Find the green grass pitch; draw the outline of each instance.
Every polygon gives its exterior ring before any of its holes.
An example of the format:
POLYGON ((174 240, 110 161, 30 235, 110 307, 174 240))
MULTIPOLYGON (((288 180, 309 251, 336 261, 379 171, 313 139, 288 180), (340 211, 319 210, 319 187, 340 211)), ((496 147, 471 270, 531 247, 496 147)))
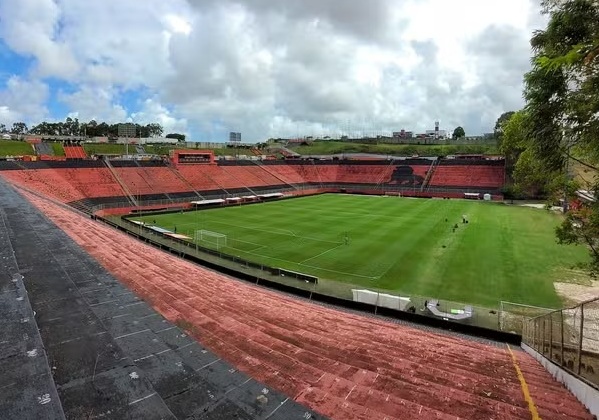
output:
MULTIPOLYGON (((397 293, 412 294, 496 308, 501 300, 546 307, 559 307, 561 303, 552 282, 569 277, 569 271, 576 263, 588 261, 588 253, 583 247, 557 245, 553 229, 560 221, 560 216, 544 210, 465 200, 440 200, 328 194, 245 206, 238 206, 192 212, 147 216, 139 220, 194 237, 195 230, 204 229, 227 235, 227 245, 221 251, 263 264, 311 274, 321 278, 397 293), (467 215, 468 224, 462 223, 462 215, 467 215)), ((200 244, 209 247, 213 244, 207 239, 200 244)))

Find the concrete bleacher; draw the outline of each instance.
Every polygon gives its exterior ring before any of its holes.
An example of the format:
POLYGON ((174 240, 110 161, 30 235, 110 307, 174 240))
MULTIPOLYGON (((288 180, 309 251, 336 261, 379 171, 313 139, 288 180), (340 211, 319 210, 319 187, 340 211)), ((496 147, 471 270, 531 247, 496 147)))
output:
MULTIPOLYGON (((309 418, 319 420, 323 417, 265 384, 253 379, 189 336, 180 325, 170 322, 120 282, 96 260, 22 196, 0 179, 0 244, 0 256, 3 262, 0 266, 0 419, 62 419, 248 419, 299 420, 309 418)), ((73 211, 62 214, 74 223, 81 222, 73 211)))
POLYGON ((190 191, 190 185, 185 183, 180 177, 169 168, 162 164, 153 163, 147 165, 142 162, 128 161, 118 162, 114 161, 111 165, 116 175, 126 186, 131 193, 137 195, 160 195, 164 194, 186 192, 190 191))
MULTIPOLYGON (((29 186, 64 202, 109 197, 132 196, 145 200, 169 200, 190 197, 240 194, 277 189, 302 190, 309 188, 343 188, 347 185, 361 188, 380 187, 404 188, 415 195, 418 187, 423 187, 428 176, 430 180, 426 186, 443 191, 449 196, 459 198, 459 191, 473 191, 497 194, 503 185, 503 162, 496 163, 441 161, 433 170, 430 161, 420 160, 392 161, 303 161, 299 160, 271 162, 225 161, 207 165, 179 165, 173 168, 161 161, 115 161, 108 167, 102 161, 84 160, 71 158, 65 162, 6 162, 0 165, 0 172, 17 184, 25 183, 29 186)), ((64 146, 71 149, 81 146, 64 146)), ((76 156, 70 150, 68 156, 76 156)))
POLYGON ((66 158, 69 159, 86 159, 87 155, 83 147, 82 146, 64 145, 64 149, 66 158))
POLYGON ((163 252, 97 222, 74 214, 49 202, 31 197, 45 214, 136 294, 147 301, 168 320, 181 325, 204 346, 242 372, 321 414, 334 419, 489 418, 530 419, 532 415, 522 390, 517 365, 540 417, 544 419, 593 419, 584 407, 537 362, 522 351, 447 334, 442 334, 340 311, 299 300, 225 277, 163 252))
POLYGON ((65 203, 89 198, 104 197, 116 197, 126 195, 107 168, 99 167, 81 168, 64 167, 60 168, 42 168, 35 170, 23 170, 1 171, 1 175, 15 184, 34 190, 65 203))
POLYGON ((222 191, 222 188, 210 177, 208 175, 205 170, 204 171, 205 166, 193 165, 180 165, 176 170, 192 185, 195 190, 200 191, 222 191))
POLYGON ((504 167, 497 165, 478 164, 475 163, 467 165, 454 165, 440 164, 435 170, 430 181, 429 185, 433 187, 470 187, 491 188, 500 189, 504 184, 504 167))
POLYGON ((265 169, 278 179, 282 180, 284 183, 291 184, 299 184, 303 183, 307 181, 297 170, 298 165, 286 164, 268 164, 267 165, 265 161, 265 169))

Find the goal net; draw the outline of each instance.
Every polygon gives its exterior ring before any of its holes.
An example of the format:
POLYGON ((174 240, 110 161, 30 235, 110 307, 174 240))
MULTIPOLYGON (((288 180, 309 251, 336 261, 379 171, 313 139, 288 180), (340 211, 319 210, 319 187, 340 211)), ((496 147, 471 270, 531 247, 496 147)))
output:
POLYGON ((227 235, 217 232, 206 230, 197 230, 195 233, 195 241, 199 243, 208 245, 219 250, 223 247, 227 246, 227 235))

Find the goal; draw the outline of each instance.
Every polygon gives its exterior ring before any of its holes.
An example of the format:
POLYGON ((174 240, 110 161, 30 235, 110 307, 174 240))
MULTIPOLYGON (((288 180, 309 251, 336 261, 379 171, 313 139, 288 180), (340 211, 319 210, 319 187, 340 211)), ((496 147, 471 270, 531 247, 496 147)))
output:
POLYGON ((227 235, 217 232, 206 230, 197 230, 195 233, 195 241, 203 244, 207 244, 219 250, 223 247, 227 247, 227 235))

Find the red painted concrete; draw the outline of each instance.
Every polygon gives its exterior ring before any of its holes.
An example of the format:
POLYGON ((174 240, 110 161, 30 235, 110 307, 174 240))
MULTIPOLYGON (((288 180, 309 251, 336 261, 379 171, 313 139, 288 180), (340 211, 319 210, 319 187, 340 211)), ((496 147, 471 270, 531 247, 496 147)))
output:
MULTIPOLYGON (((257 379, 330 418, 347 420, 358 419, 531 419, 510 355, 505 349, 438 333, 433 333, 322 307, 233 280, 153 248, 106 226, 28 194, 29 199, 108 270, 170 320, 186 326, 194 337, 221 357, 257 379)), ((589 419, 593 418, 576 399, 534 360, 524 353, 517 352, 518 360, 542 419, 589 419)))

